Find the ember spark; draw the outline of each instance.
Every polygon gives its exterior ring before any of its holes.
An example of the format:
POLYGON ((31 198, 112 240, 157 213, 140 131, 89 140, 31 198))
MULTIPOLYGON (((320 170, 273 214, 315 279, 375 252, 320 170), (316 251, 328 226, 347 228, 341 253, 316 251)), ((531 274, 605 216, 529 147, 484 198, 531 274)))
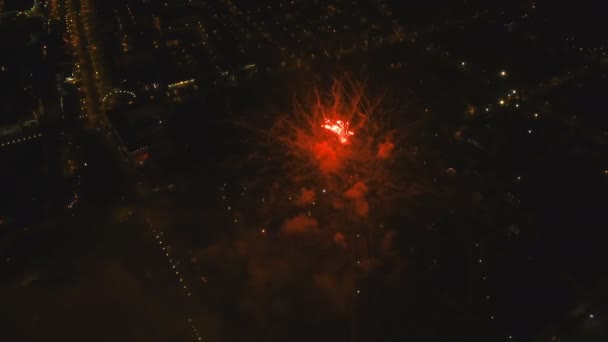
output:
POLYGON ((334 121, 326 118, 325 123, 321 126, 324 128, 335 133, 343 144, 348 141, 348 137, 354 135, 353 131, 349 131, 349 123, 341 120, 334 121))

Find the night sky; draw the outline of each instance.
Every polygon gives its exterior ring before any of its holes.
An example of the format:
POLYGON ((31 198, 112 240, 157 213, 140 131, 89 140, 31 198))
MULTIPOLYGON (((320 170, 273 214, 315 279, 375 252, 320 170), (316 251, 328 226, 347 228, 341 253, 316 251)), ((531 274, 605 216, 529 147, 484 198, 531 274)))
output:
POLYGON ((544 341, 608 341, 608 251, 605 247, 608 181, 608 25, 600 2, 521 1, 265 0, 0 0, 0 261, 0 324, 2 341, 544 341))

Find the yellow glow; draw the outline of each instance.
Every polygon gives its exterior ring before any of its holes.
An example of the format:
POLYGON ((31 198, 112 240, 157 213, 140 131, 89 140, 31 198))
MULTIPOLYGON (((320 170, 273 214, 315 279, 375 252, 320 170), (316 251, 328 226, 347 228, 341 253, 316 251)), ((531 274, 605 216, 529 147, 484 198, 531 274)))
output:
POLYGON ((195 79, 192 79, 188 80, 182 81, 172 84, 168 85, 168 87, 169 89, 182 87, 193 83, 195 82, 195 79))

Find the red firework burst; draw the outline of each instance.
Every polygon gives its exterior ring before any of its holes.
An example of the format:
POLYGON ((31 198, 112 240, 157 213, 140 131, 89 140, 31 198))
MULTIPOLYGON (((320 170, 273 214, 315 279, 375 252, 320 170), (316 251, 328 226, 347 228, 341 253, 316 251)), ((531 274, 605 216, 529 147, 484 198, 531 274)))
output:
POLYGON ((345 121, 339 120, 332 120, 325 117, 325 121, 322 127, 336 134, 339 138, 340 142, 344 144, 347 143, 350 136, 355 134, 349 130, 350 123, 345 121))

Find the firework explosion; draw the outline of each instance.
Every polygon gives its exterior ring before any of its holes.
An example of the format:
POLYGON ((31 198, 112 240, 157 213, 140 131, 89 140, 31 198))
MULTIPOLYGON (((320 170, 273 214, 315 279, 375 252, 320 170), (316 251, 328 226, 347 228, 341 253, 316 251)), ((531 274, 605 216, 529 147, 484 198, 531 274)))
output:
POLYGON ((350 124, 347 122, 343 122, 342 120, 338 120, 334 121, 326 118, 324 124, 321 126, 324 128, 335 133, 338 137, 341 143, 348 143, 348 138, 354 134, 349 128, 350 124))
POLYGON ((315 90, 313 104, 309 106, 296 105, 294 113, 279 120, 271 131, 278 144, 285 153, 280 157, 291 182, 303 186, 324 189, 324 197, 335 196, 332 205, 336 207, 345 207, 346 202, 352 202, 355 208, 354 212, 360 217, 366 217, 368 197, 374 195, 379 201, 387 201, 389 193, 394 193, 401 190, 391 166, 396 159, 395 149, 397 133, 386 128, 386 112, 381 111, 380 100, 371 101, 366 95, 366 88, 364 84, 348 81, 335 81, 327 95, 315 90))
MULTIPOLYGON (((222 184, 219 194, 230 226, 238 238, 211 246, 200 252, 198 259, 216 261, 206 266, 215 274, 232 274, 230 269, 213 270, 220 265, 234 265, 239 262, 247 273, 247 282, 237 292, 246 312, 261 330, 270 329, 273 322, 287 314, 269 304, 279 300, 309 310, 321 320, 336 320, 355 325, 357 302, 367 292, 365 284, 376 270, 402 270, 401 257, 392 246, 397 233, 385 224, 395 194, 407 193, 399 181, 404 178, 395 167, 401 159, 399 134, 387 126, 388 113, 381 105, 381 100, 371 101, 362 83, 335 81, 327 92, 314 91, 310 97, 302 97, 288 114, 275 116, 271 129, 251 129, 257 138, 249 140, 250 154, 241 159, 242 176, 237 176, 238 182, 222 184), (295 304, 300 297, 315 297, 318 304, 303 303, 295 304)), ((383 278, 376 274, 372 277, 378 282, 383 278)))

